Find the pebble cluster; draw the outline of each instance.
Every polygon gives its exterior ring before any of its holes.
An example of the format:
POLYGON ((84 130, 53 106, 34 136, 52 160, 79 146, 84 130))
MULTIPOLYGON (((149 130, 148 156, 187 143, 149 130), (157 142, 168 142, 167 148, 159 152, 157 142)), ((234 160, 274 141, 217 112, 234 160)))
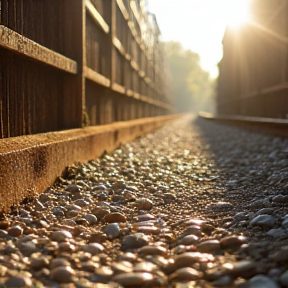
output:
POLYGON ((80 163, 67 167, 54 185, 34 199, 27 199, 8 214, 2 214, 0 220, 0 287, 63 287, 67 288, 146 287, 206 288, 210 287, 271 288, 288 287, 288 140, 249 132, 199 119, 183 118, 157 132, 120 147, 112 153, 86 163, 80 163))

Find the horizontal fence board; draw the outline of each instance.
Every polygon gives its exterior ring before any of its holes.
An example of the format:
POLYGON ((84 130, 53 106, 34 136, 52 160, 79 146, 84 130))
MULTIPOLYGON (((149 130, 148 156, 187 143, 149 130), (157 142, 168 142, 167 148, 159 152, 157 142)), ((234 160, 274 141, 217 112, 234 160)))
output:
POLYGON ((123 0, 116 0, 117 3, 119 8, 121 11, 123 15, 123 17, 126 18, 124 19, 128 21, 129 19, 129 14, 126 9, 125 4, 124 6, 123 0))
POLYGON ((101 15, 97 10, 93 4, 92 4, 90 0, 85 0, 85 3, 87 10, 94 20, 102 29, 106 34, 108 34, 110 30, 109 26, 101 15))
POLYGON ((103 86, 108 87, 110 86, 110 80, 104 76, 95 71, 88 67, 84 67, 84 74, 86 78, 90 80, 103 86))
POLYGON ((172 107, 162 93, 159 73, 163 73, 159 64, 162 59, 158 54, 162 52, 158 42, 159 33, 156 23, 149 23, 148 15, 143 15, 143 4, 137 5, 131 10, 130 0, 60 0, 57 4, 48 0, 5 0, 5 5, 1 5, 0 20, 0 54, 0 138, 39 133, 81 127, 88 125, 100 125, 118 121, 163 115, 172 112, 172 107), (147 29, 141 27, 140 22, 146 22, 147 29))
POLYGON ((132 90, 128 89, 126 93, 127 96, 132 97, 133 95, 134 94, 132 90))
POLYGON ((139 70, 138 64, 133 60, 131 62, 131 66, 134 70, 138 72, 139 70))
POLYGON ((113 44, 124 57, 126 57, 126 53, 123 46, 121 42, 117 37, 113 37, 113 44))
POLYGON ((117 83, 113 83, 111 87, 112 89, 113 90, 121 94, 125 94, 126 90, 125 92, 125 87, 117 83))
POLYGON ((74 61, 41 45, 2 25, 0 25, 0 46, 4 48, 20 54, 30 58, 34 60, 39 61, 47 65, 52 66, 56 68, 73 74, 77 74, 77 63, 74 61))
POLYGON ((118 147, 121 143, 125 143, 161 127, 164 124, 175 119, 175 115, 157 117, 140 119, 93 127, 88 127, 84 129, 74 129, 65 131, 5 139, 1 141, 0 150, 0 211, 9 211, 10 206, 19 203, 26 197, 31 197, 36 195, 43 191, 52 184, 63 171, 66 166, 71 165, 76 162, 84 162, 101 156, 105 151, 109 152, 118 147), (10 178, 13 174, 13 179, 10 178))

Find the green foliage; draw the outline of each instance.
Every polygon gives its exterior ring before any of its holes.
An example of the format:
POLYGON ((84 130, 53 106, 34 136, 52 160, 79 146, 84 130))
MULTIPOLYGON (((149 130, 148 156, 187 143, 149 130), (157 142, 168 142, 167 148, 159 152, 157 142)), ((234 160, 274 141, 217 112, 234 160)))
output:
POLYGON ((86 112, 88 111, 84 111, 83 118, 83 127, 86 127, 90 125, 90 118, 88 113, 86 112))
POLYGON ((167 42, 165 45, 168 64, 170 72, 171 82, 171 91, 177 108, 179 112, 189 112, 202 110, 209 111, 213 110, 214 90, 215 80, 211 79, 209 73, 203 70, 200 64, 200 58, 198 54, 189 50, 185 50, 179 42, 167 42))

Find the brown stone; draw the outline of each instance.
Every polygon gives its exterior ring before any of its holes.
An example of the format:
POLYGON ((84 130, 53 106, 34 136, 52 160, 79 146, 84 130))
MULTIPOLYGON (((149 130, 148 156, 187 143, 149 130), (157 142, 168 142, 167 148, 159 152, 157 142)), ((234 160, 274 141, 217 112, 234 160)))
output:
POLYGON ((116 282, 125 287, 140 287, 143 285, 148 285, 149 282, 153 282, 152 281, 154 277, 153 274, 144 272, 144 273, 139 272, 137 273, 128 273, 120 274, 114 277, 113 276, 113 281, 116 282))
POLYGON ((8 235, 14 237, 18 237, 22 235, 23 234, 23 230, 20 226, 16 225, 8 229, 8 235))
POLYGON ((167 253, 167 249, 161 246, 156 246, 148 245, 140 248, 138 252, 139 255, 166 255, 167 253))
POLYGON ((102 243, 106 241, 107 237, 104 233, 99 231, 99 232, 92 233, 88 241, 90 243, 102 243))
POLYGON ((107 208, 100 207, 96 207, 92 210, 92 214, 96 216, 98 218, 96 219, 101 219, 105 216, 110 213, 110 210, 107 208))
POLYGON ((50 278, 54 281, 58 282, 59 283, 69 283, 73 282, 73 277, 75 274, 74 270, 69 266, 60 266, 53 269, 50 274, 50 278))
POLYGON ((114 213, 110 213, 106 215, 105 214, 104 220, 105 222, 110 223, 116 223, 125 222, 127 221, 125 216, 123 214, 116 212, 114 213))
POLYGON ((92 243, 85 245, 82 249, 84 252, 88 252, 89 253, 93 256, 98 254, 102 252, 103 252, 104 248, 101 244, 97 243, 92 243))
POLYGON ((45 267, 48 267, 49 263, 49 261, 47 257, 44 256, 40 256, 42 257, 32 259, 30 265, 31 268, 35 270, 40 270, 45 267))
POLYGON ((195 269, 189 267, 185 267, 177 270, 169 276, 169 280, 187 281, 191 281, 201 279, 203 276, 203 274, 195 269))
POLYGON ((178 244, 185 245, 195 245, 198 241, 199 238, 197 236, 193 235, 188 235, 182 238, 178 241, 180 243, 178 244))
POLYGON ((174 257, 175 264, 175 268, 177 269, 185 267, 188 267, 196 263, 204 262, 212 262, 214 261, 214 257, 212 255, 204 253, 194 252, 188 252, 181 254, 174 257))
POLYGON ((72 234, 69 232, 64 230, 62 231, 55 231, 50 234, 50 239, 53 241, 59 242, 63 242, 67 239, 72 238, 72 234))
POLYGON ((222 238, 220 241, 220 245, 222 249, 227 249, 236 250, 240 248, 243 243, 244 245, 247 241, 247 239, 245 237, 241 236, 227 236, 229 237, 222 238))
POLYGON ((200 243, 196 246, 199 252, 206 253, 213 253, 220 250, 220 242, 217 240, 208 240, 200 243))
POLYGON ((140 226, 136 228, 137 232, 144 233, 146 235, 153 235, 151 234, 155 235, 156 233, 156 235, 160 233, 160 228, 153 226, 140 226))
POLYGON ((141 198, 136 201, 137 208, 140 210, 144 210, 147 211, 151 210, 153 206, 153 202, 150 199, 146 198, 141 198))
POLYGON ((1 222, 0 220, 0 229, 3 230, 8 230, 6 229, 10 226, 10 222, 6 220, 2 220, 1 222))

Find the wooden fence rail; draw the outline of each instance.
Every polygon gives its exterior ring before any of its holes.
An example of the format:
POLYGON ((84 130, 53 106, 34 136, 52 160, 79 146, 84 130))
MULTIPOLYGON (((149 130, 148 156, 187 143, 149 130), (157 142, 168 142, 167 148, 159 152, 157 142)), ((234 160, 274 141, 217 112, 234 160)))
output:
POLYGON ((145 11, 144 1, 132 0, 0 0, 0 138, 79 128, 88 125, 100 125, 120 121, 170 114, 173 110, 165 82, 163 51, 159 38, 160 34, 155 17, 145 11))

